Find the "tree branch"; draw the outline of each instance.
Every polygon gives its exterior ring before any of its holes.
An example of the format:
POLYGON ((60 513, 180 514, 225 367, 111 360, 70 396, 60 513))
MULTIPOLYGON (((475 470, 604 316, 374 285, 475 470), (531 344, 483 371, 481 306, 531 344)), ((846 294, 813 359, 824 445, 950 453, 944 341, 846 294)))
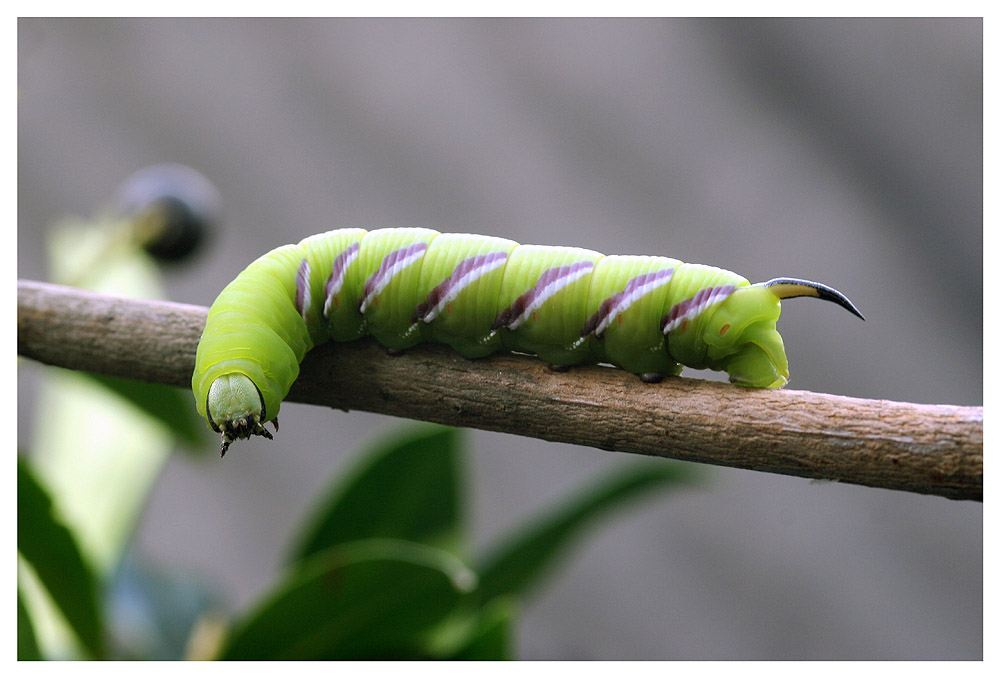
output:
MULTIPOLYGON (((790 390, 756 390, 686 378, 669 379, 650 386, 620 370, 596 366, 575 368, 566 373, 554 373, 533 357, 500 354, 476 361, 465 360, 446 347, 427 344, 393 358, 371 340, 321 346, 308 355, 288 400, 497 431, 612 450, 971 500, 983 500, 983 408, 868 400, 790 390)), ((120 298, 33 281, 18 281, 18 354, 52 365, 189 388, 196 347, 208 311, 204 307, 120 298)))

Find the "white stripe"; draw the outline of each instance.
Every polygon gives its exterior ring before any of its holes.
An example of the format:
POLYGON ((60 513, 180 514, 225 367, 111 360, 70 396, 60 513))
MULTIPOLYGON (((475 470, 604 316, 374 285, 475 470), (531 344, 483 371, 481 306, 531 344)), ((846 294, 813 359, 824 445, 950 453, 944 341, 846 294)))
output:
POLYGON ((586 267, 554 280, 544 287, 541 292, 529 306, 525 308, 524 312, 515 319, 508 325, 508 329, 515 330, 522 326, 535 310, 539 308, 549 299, 555 294, 573 282, 584 276, 591 274, 593 270, 593 266, 588 268, 586 267))
POLYGON ((601 336, 616 318, 627 310, 638 300, 655 289, 668 283, 673 277, 671 274, 647 283, 636 289, 629 295, 619 300, 612 310, 593 332, 597 337, 601 336))
POLYGON ((396 262, 385 274, 369 295, 365 297, 360 306, 360 312, 364 314, 370 304, 389 284, 397 273, 408 267, 423 257, 427 249, 421 249, 396 262))
POLYGON ((726 293, 721 289, 715 291, 704 301, 678 317, 673 321, 664 326, 663 333, 664 335, 682 325, 685 320, 689 320, 695 318, 703 312, 707 308, 726 299, 732 294, 732 290, 726 293))
POLYGON ((454 284, 448 294, 443 297, 440 301, 423 316, 423 322, 428 323, 434 320, 440 312, 466 288, 473 282, 482 276, 506 264, 508 258, 505 256, 485 265, 475 268, 464 275, 454 284))
POLYGON ((311 268, 307 259, 303 258, 301 265, 297 274, 297 287, 301 284, 304 291, 303 296, 303 301, 300 313, 304 320, 308 321, 307 315, 308 311, 311 307, 311 268))
POLYGON ((339 276, 334 280, 333 285, 325 300, 323 309, 324 317, 328 316, 330 307, 334 296, 340 293, 346 278, 346 273, 349 268, 354 262, 360 254, 360 246, 349 251, 339 276))

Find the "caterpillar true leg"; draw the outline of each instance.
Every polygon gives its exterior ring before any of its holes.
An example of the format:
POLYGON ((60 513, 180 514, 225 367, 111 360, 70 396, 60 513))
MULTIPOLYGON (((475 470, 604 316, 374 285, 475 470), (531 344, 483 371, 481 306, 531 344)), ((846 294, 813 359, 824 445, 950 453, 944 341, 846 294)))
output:
MULTIPOLYGON (((238 439, 248 439, 252 436, 257 435, 273 440, 272 434, 263 426, 262 420, 266 417, 266 411, 260 391, 248 377, 238 374, 221 376, 213 382, 208 394, 206 404, 207 419, 211 427, 222 436, 221 454, 223 458, 231 443, 238 439)), ((276 432, 278 428, 276 416, 273 420, 276 432)))

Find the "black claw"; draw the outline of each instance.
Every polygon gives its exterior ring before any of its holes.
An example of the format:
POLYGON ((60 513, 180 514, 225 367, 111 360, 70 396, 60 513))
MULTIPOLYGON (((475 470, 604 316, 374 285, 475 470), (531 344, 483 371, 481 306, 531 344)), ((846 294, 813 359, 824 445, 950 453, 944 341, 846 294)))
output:
POLYGON ((642 382, 651 384, 660 382, 664 379, 664 375, 660 373, 652 372, 646 372, 637 374, 642 382))
MULTIPOLYGON (((226 452, 234 440, 245 439, 249 439, 254 436, 262 436, 269 440, 274 440, 272 433, 263 426, 256 418, 247 417, 224 423, 223 426, 221 456, 224 457, 226 452)), ((276 417, 273 421, 275 425, 275 431, 279 430, 276 417)))
POLYGON ((548 364, 547 366, 551 371, 563 373, 569 371, 571 367, 570 365, 548 364))

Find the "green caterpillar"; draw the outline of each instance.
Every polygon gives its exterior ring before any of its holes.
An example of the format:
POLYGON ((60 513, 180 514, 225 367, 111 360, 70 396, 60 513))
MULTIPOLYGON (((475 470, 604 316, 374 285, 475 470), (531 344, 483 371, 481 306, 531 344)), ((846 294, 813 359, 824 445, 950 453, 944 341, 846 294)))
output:
POLYGON ((682 366, 726 371, 734 384, 778 389, 788 381, 787 359, 776 326, 782 298, 812 296, 835 302, 863 319, 861 313, 842 293, 817 283, 783 277, 752 286, 746 279, 722 269, 655 256, 608 256, 580 248, 522 245, 502 238, 465 234, 443 234, 423 227, 377 230, 341 229, 309 237, 297 244, 280 247, 255 260, 213 302, 198 348, 192 386, 199 412, 222 438, 222 455, 233 441, 257 435, 273 438, 262 424, 276 419, 280 405, 298 375, 300 362, 309 349, 327 341, 352 341, 369 333, 391 351, 401 351, 425 340, 446 343, 464 357, 479 358, 501 350, 535 354, 556 370, 583 363, 611 363, 651 383, 681 372, 682 366))

